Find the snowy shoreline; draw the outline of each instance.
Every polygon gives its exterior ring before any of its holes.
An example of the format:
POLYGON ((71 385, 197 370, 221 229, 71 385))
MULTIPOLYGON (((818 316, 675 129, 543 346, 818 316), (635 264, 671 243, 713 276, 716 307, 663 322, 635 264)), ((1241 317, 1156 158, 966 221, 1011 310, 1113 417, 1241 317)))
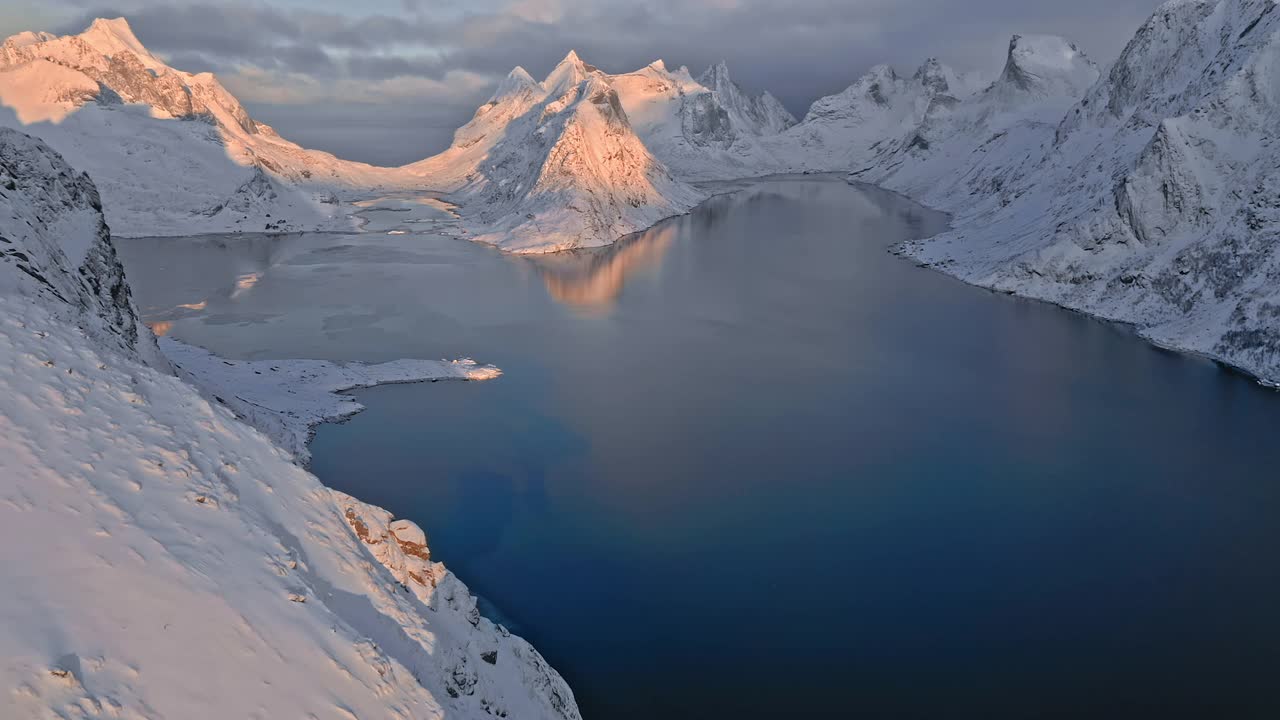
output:
MULTIPOLYGON (((1208 361, 1228 371, 1242 376, 1269 390, 1280 390, 1280 377, 1273 378, 1235 363, 1224 357, 1205 350, 1164 341, 1148 334, 1148 328, 1139 322, 1113 317, 1049 299, 1023 293, 1013 289, 1004 289, 968 279, 957 273, 949 271, 945 264, 928 260, 919 252, 928 241, 967 227, 948 224, 948 228, 937 234, 907 241, 887 248, 890 253, 921 268, 936 272, 969 286, 996 294, 1011 296, 1023 300, 1041 303, 1106 324, 1123 328, 1155 348, 1208 361)), ((849 174, 839 173, 852 187, 873 189, 893 194, 954 219, 954 213, 932 207, 919 198, 895 189, 860 180, 849 174)), ((822 173, 814 175, 829 176, 837 173, 822 173)))
MULTIPOLYGON (((1138 322, 1114 318, 1051 300, 970 281, 959 275, 948 271, 945 266, 931 263, 912 254, 906 245, 935 237, 935 235, 890 247, 889 252, 902 259, 913 263, 916 267, 938 273, 962 283, 967 286, 999 295, 1012 297, 1029 302, 1039 303, 1098 322, 1123 329, 1157 350, 1174 353, 1210 362, 1222 369, 1250 380, 1266 389, 1280 391, 1280 379, 1272 379, 1210 352, 1163 341, 1147 334, 1144 326, 1138 322)), ((920 201, 892 190, 872 185, 878 189, 900 195, 915 202, 920 201)))
POLYGON ((381 385, 432 382, 443 380, 481 381, 497 378, 502 374, 498 368, 465 358, 450 361, 405 359, 376 364, 344 363, 305 359, 253 360, 246 361, 225 359, 203 348, 165 337, 159 339, 160 348, 181 377, 206 395, 230 408, 243 420, 261 431, 283 449, 291 453, 300 465, 307 468, 310 458, 308 446, 319 424, 347 419, 365 409, 347 392, 381 385))

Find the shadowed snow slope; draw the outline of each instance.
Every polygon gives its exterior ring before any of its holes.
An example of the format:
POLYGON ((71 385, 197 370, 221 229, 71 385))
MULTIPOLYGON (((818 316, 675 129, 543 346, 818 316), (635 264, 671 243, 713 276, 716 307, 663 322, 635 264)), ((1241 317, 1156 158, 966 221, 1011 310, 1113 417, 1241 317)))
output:
POLYGON ((0 122, 41 137, 78 167, 90 173, 103 195, 108 221, 118 234, 156 235, 238 230, 347 228, 351 223, 334 205, 318 202, 325 188, 393 184, 400 172, 340 160, 326 153, 304 149, 279 137, 270 127, 256 122, 211 73, 191 74, 170 68, 143 47, 123 19, 97 20, 82 34, 61 37, 28 31, 7 39, 0 47, 0 122), (248 202, 242 200, 245 184, 256 179, 272 189, 248 202))
MULTIPOLYGON (((1110 69, 1050 132, 1025 131, 992 140, 1001 145, 938 191, 922 193, 925 200, 957 212, 955 232, 908 245, 907 252, 971 282, 1044 299, 1106 317, 1136 323, 1153 341, 1217 357, 1271 380, 1280 379, 1280 134, 1280 15, 1273 0, 1178 0, 1164 4, 1139 30, 1110 69)), ((909 179, 889 175, 887 184, 919 191, 909 179)), ((1024 85, 1024 74, 1006 73, 1005 79, 1024 85)))
POLYGON ((570 690, 531 646, 481 616, 465 586, 430 556, 420 528, 322 486, 270 440, 182 381, 145 363, 155 344, 141 329, 102 219, 93 185, 45 145, 20 133, 0 129, 0 366, 0 643, 0 678, 5 718, 88 717, 137 718, 579 718, 570 690))
POLYGON ((1080 99, 1099 76, 1097 66, 1067 40, 1052 36, 1014 36, 1010 42, 1005 68, 999 78, 986 88, 963 99, 935 95, 918 124, 897 137, 889 136, 879 142, 874 156, 856 173, 863 178, 930 201, 966 184, 984 191, 982 168, 992 165, 992 159, 1010 156, 1001 162, 1015 162, 1026 153, 1026 148, 1051 142, 1056 125, 1066 111, 1080 99))
POLYGON ((787 170, 847 171, 862 167, 883 150, 884 145, 909 136, 925 119, 931 111, 957 103, 977 90, 975 76, 959 74, 931 57, 911 77, 903 77, 887 65, 876 66, 850 87, 838 94, 822 98, 815 102, 801 122, 768 142, 774 156, 782 160, 787 170))
POLYGON ((407 167, 426 181, 454 192, 459 199, 464 225, 474 238, 512 252, 535 253, 604 245, 646 228, 663 218, 686 212, 702 198, 702 193, 675 179, 638 138, 608 77, 571 53, 539 84, 517 67, 469 123, 457 131, 452 146, 442 154, 407 167))

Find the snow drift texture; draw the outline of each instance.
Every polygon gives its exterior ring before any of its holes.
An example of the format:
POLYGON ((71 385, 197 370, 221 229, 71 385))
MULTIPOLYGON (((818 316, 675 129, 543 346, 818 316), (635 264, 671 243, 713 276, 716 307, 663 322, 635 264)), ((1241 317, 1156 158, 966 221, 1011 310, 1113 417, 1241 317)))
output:
POLYGON ((166 371, 149 333, 141 328, 103 222, 94 185, 41 142, 10 130, 0 130, 0 358, 0 567, 4 568, 5 592, 0 595, 0 674, 5 718, 87 717, 148 718, 316 717, 321 718, 579 718, 572 694, 563 681, 528 644, 481 616, 465 586, 430 556, 424 533, 417 526, 324 487, 270 440, 166 371))

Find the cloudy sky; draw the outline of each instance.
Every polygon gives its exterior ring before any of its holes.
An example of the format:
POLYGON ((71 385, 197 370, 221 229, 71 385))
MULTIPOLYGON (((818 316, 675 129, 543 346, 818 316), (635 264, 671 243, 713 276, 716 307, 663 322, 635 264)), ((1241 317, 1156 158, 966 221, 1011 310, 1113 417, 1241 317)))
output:
POLYGON ((726 60, 736 81, 752 91, 770 90, 799 117, 816 97, 843 89, 873 64, 886 62, 908 71, 932 55, 959 69, 998 73, 1011 33, 1053 33, 1067 36, 1102 64, 1111 60, 1159 0, 662 0, 66 0, 6 0, 0 4, 0 37, 31 28, 61 33, 81 31, 93 17, 126 16, 145 45, 180 70, 216 72, 257 118, 273 125, 287 138, 349 158, 382 164, 402 164, 438 152, 512 66, 522 65, 539 78, 573 47, 584 59, 612 73, 634 69, 660 57, 670 66, 687 65, 696 73, 719 59, 726 60))

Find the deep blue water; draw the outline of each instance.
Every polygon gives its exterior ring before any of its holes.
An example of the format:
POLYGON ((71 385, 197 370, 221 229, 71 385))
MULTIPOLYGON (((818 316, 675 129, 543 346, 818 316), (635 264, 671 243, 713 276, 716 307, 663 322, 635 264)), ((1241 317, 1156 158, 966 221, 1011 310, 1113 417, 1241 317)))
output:
POLYGON ((530 260, 451 240, 405 236, 310 236, 257 239, 125 242, 126 267, 151 318, 172 320, 172 333, 230 355, 376 359, 470 355, 505 369, 499 381, 382 387, 357 394, 369 410, 345 424, 321 427, 313 445, 313 469, 325 483, 421 523, 434 552, 566 675, 587 718, 1183 716, 1280 717, 1280 441, 1280 396, 1203 360, 1154 349, 1126 330, 1054 308, 966 286, 885 252, 898 239, 933 233, 946 219, 892 195, 824 179, 761 182, 604 252, 530 260), (259 278, 247 292, 231 289, 246 272, 259 278), (196 252, 200 271, 177 271, 196 252), (198 312, 173 307, 205 298, 198 312))

